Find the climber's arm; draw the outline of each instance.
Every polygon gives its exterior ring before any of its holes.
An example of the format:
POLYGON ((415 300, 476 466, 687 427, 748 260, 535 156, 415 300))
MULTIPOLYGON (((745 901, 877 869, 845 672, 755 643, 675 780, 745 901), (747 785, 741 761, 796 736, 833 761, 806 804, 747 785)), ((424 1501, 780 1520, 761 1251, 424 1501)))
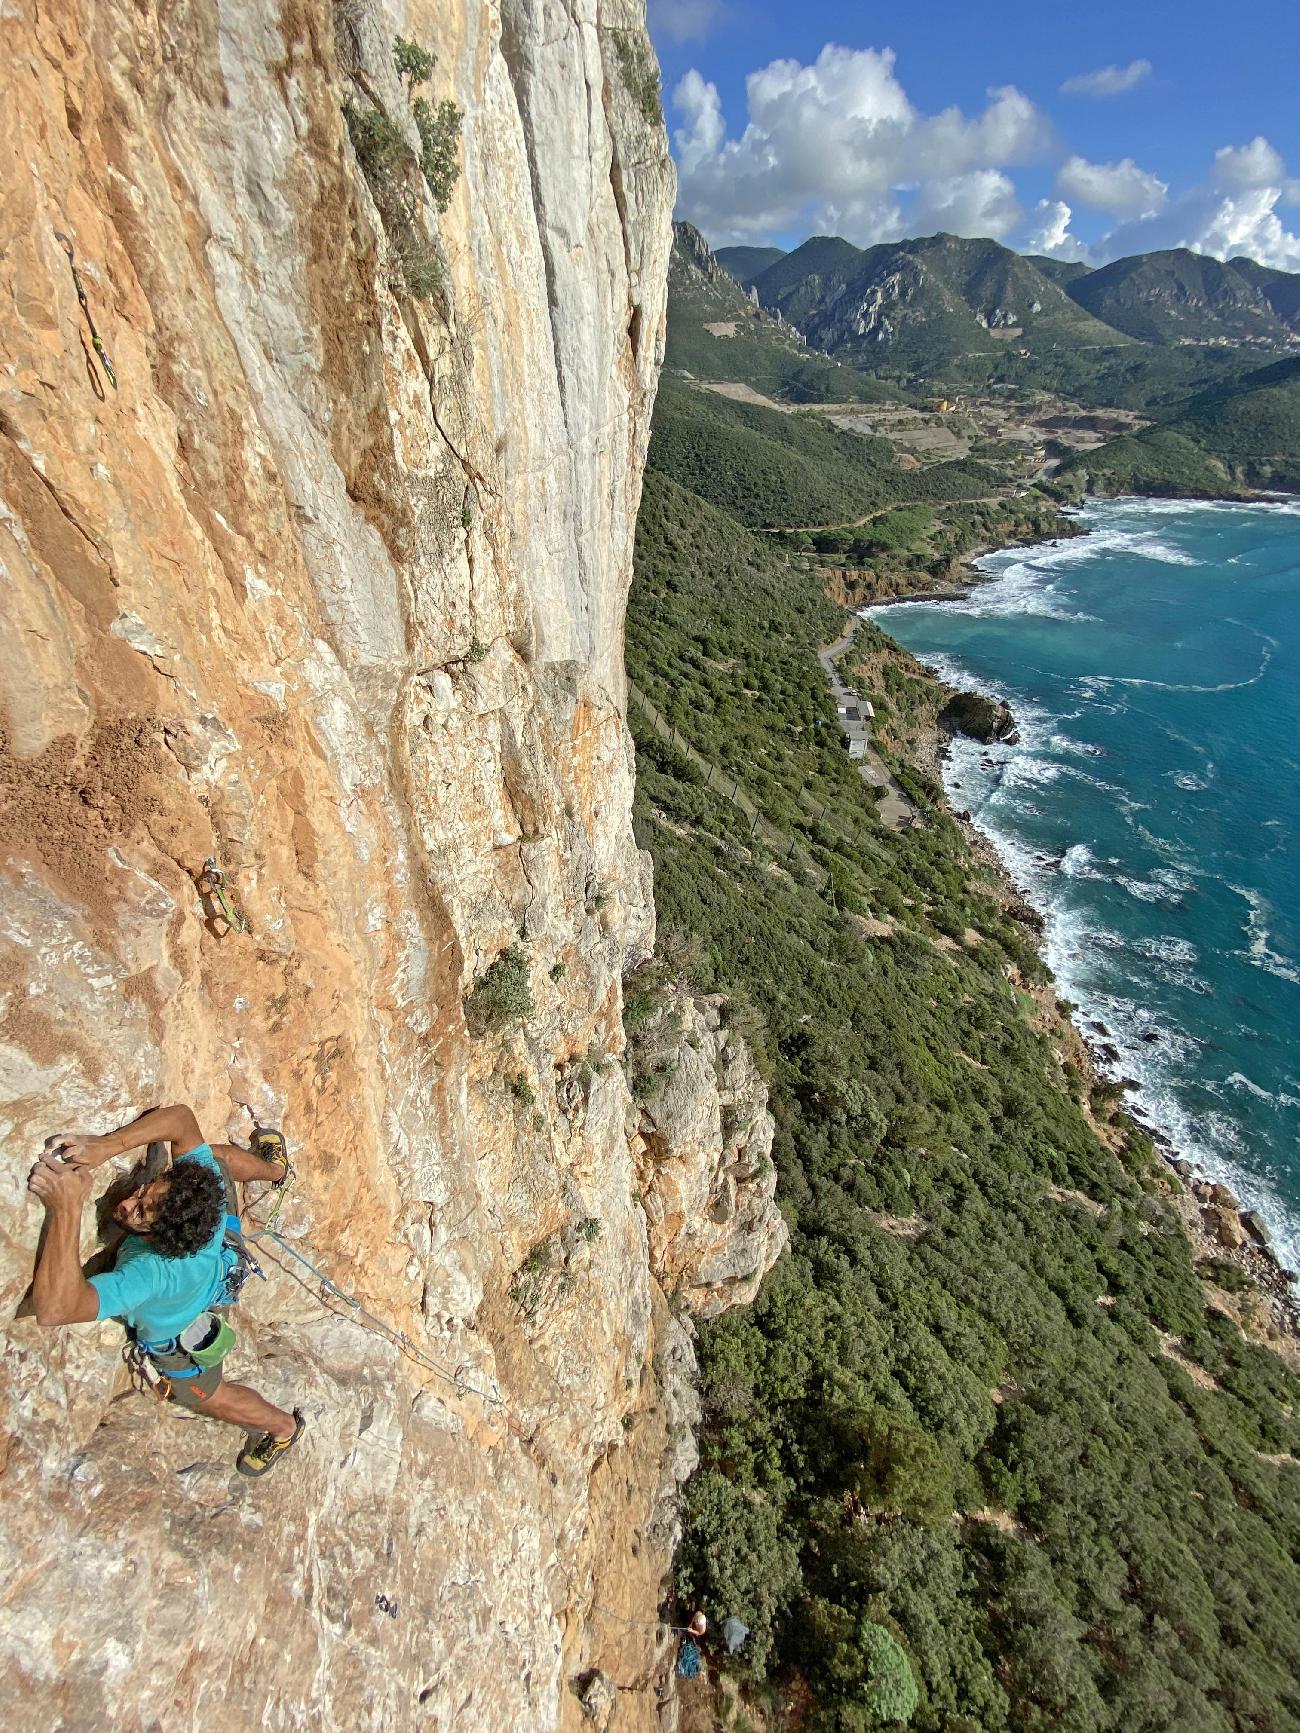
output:
POLYGON ((46 1152, 61 1154, 68 1165, 78 1168, 92 1168, 111 1158, 156 1141, 169 1142, 175 1155, 185 1154, 203 1142, 203 1135, 193 1111, 184 1104, 150 1110, 129 1124, 102 1136, 59 1133, 46 1140, 46 1152))
POLYGON ((47 1157, 34 1166, 28 1180, 29 1189, 40 1198, 46 1209, 45 1231, 32 1286, 32 1307, 39 1323, 46 1326, 94 1321, 99 1317, 99 1296, 82 1273, 80 1257, 80 1229, 83 1206, 92 1184, 89 1173, 47 1157))

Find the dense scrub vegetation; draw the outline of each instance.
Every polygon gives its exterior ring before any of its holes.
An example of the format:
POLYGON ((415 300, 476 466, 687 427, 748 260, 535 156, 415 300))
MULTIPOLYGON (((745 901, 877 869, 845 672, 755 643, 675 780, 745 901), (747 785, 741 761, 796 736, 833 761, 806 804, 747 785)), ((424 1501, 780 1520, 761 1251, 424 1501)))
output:
POLYGON ((1061 516, 1058 502, 1035 487, 1024 494, 975 502, 956 502, 892 508, 858 526, 839 529, 789 532, 773 538, 775 547, 834 569, 848 569, 854 598, 861 601, 907 593, 936 583, 949 585, 970 575, 962 570, 962 557, 982 550, 1079 533, 1074 521, 1061 516))
POLYGON ((1292 357, 1196 393, 1171 416, 1136 435, 1115 440, 1062 466, 1061 481, 1068 486, 1072 479, 1097 491, 1180 495, 1221 494, 1237 487, 1300 488, 1300 357, 1292 357))
POLYGON ((1124 1118, 1097 1135, 1079 1073, 1063 1063, 1028 990, 1045 979, 1028 928, 972 856, 925 775, 903 751, 940 695, 877 633, 869 646, 884 741, 927 822, 896 835, 887 830, 843 749, 815 646, 838 635, 844 616, 758 537, 660 472, 648 475, 628 624, 629 672, 693 748, 740 780, 754 802, 831 875, 825 894, 749 836, 748 822, 678 749, 638 724, 637 835, 654 856, 661 934, 701 989, 726 991, 771 1086, 781 1198, 793 1241, 752 1307, 702 1330, 703 1462, 689 1489, 678 1586, 716 1618, 736 1613, 753 1632, 737 1663, 756 1690, 802 1678, 813 1695, 809 1728, 862 1730, 902 1721, 935 1733, 1278 1730, 1300 1724, 1300 1473, 1267 1457, 1297 1449, 1296 1382, 1208 1306, 1146 1138, 1124 1118), (1197 1377, 1160 1349, 1172 1337, 1197 1377))
POLYGON ((661 383, 652 439, 652 464, 660 471, 751 527, 802 527, 844 522, 897 502, 979 498, 992 493, 999 478, 984 464, 967 460, 909 472, 898 469, 890 443, 847 431, 812 413, 787 413, 711 395, 666 378, 661 383))

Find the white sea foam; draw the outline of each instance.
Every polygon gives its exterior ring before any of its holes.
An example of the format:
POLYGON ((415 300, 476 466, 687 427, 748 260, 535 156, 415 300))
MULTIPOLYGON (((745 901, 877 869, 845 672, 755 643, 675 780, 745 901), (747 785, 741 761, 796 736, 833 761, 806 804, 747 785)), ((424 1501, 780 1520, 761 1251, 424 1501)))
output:
MULTIPOLYGON (((997 791, 975 814, 975 822, 999 852, 1014 882, 1045 920, 1044 955, 1063 995, 1076 1003, 1075 1021, 1086 1035, 1090 1019, 1103 1020, 1119 1058, 1099 1068, 1110 1076, 1131 1078, 1138 1086, 1130 1098, 1144 1125, 1164 1138, 1203 1175, 1229 1185, 1245 1207, 1256 1209, 1271 1226, 1279 1259, 1288 1267, 1300 1266, 1300 1225, 1289 1212, 1267 1174, 1258 1171, 1258 1153, 1247 1148, 1233 1114, 1191 1110, 1180 1097, 1180 1088, 1193 1071, 1201 1075, 1203 1044, 1188 1031, 1154 1018, 1142 990, 1142 981, 1154 975, 1188 992, 1209 992, 1208 985, 1193 972, 1199 957, 1192 943, 1174 934, 1134 941, 1099 926, 1090 910, 1071 907, 1061 880, 1112 879, 1117 861, 1099 859, 1086 843, 1073 844, 1059 859, 1028 847, 998 823, 997 791)), ((1180 863, 1133 882, 1167 900, 1181 897, 1195 883, 1180 863)), ((959 767, 970 782, 978 778, 979 748, 959 767)), ((1283 1099, 1283 1105, 1300 1105, 1299 1096, 1283 1099)), ((1176 845, 1160 840, 1176 860, 1176 845)), ((950 775, 960 766, 950 759, 950 775)))
POLYGON ((1278 495, 1245 502, 1218 500, 1149 499, 1139 496, 1123 496, 1101 505, 1094 503, 1079 509, 1076 515, 1082 522, 1117 510, 1154 517, 1194 514, 1205 515, 1271 514, 1289 516, 1300 515, 1300 500, 1293 495, 1278 495))
POLYGON ((1208 781, 1193 774, 1187 773, 1171 773, 1176 786, 1190 792, 1197 792, 1206 790, 1209 786, 1208 781))
MULTIPOLYGON (((1107 524, 1089 529, 1086 535, 1016 551, 1020 557, 1009 570, 1017 570, 1021 564, 1038 573, 1079 566, 1102 555, 1125 555, 1164 564, 1198 567, 1204 563, 1170 542, 1162 540, 1153 530, 1107 524)), ((1008 557, 1005 552, 983 557, 975 562, 982 570, 1001 570, 1000 562, 1008 557)))
POLYGON ((1245 1092, 1277 1111, 1300 1108, 1300 1094, 1294 1094, 1282 1089, 1272 1093, 1241 1072, 1234 1072, 1225 1079, 1225 1085, 1245 1092))
POLYGON ((1256 891, 1233 884, 1229 888, 1236 894, 1242 897, 1248 908, 1246 933, 1248 941, 1247 950, 1234 953, 1273 976, 1300 985, 1300 968, 1295 961, 1274 949, 1268 924, 1272 911, 1264 897, 1256 891))
POLYGON ((1045 573, 1043 561, 1016 560, 1008 565, 992 563, 998 556, 986 556, 974 562, 978 568, 992 575, 969 596, 939 601, 893 604, 906 607, 928 607, 943 611, 959 610, 963 615, 978 618, 1023 616, 1076 621, 1091 620, 1095 618, 1072 605, 1045 573))
POLYGON ((1172 935, 1144 937, 1134 942, 1131 948, 1141 956, 1170 963, 1191 963, 1198 960, 1198 953, 1195 945, 1189 940, 1172 935))
MULTIPOLYGON (((1147 997, 1156 979, 1188 993, 1210 991, 1196 971, 1201 960, 1191 942, 1171 933, 1135 942, 1100 926, 1080 880, 1120 880, 1126 892, 1144 902, 1174 907, 1206 876, 1177 841, 1151 832, 1133 816, 1145 807, 1088 775, 1077 761, 1083 755, 1062 730, 1067 717, 1037 709, 1012 693, 1022 744, 1017 748, 956 741, 950 749, 944 777, 962 786, 953 802, 971 808, 975 823, 1000 853, 1014 882, 1045 920, 1043 952, 1063 994, 1083 1008, 1074 1015, 1086 1034, 1089 1019, 1103 1019, 1119 1058, 1102 1070, 1137 1081, 1133 1101, 1148 1128, 1163 1135, 1204 1175, 1223 1182, 1270 1223, 1282 1263, 1300 1265, 1300 1225, 1288 1212, 1257 1149, 1248 1148, 1232 1106, 1233 1095, 1255 1095, 1242 1072, 1217 1083, 1212 1075, 1214 1049, 1154 1014, 1147 997), (1099 859, 1084 842, 1055 855, 1017 839, 1028 792, 1045 789, 1063 776, 1084 778, 1107 790, 1130 824, 1166 864, 1152 872, 1122 874, 1120 861, 1099 859), (1183 1095, 1191 1083, 1221 1096, 1225 1110, 1205 1112, 1204 1097, 1193 1107, 1183 1095)), ((984 611, 984 598, 1005 585, 987 611, 1080 618, 1064 580, 1067 570, 1111 549, 1180 564, 1191 558, 1157 533, 1152 520, 1189 510, 1300 513, 1300 502, 1289 500, 1242 507, 1214 502, 1133 502, 1116 521, 1114 505, 1082 515, 1102 523, 1091 534, 1054 547, 1008 550, 979 563, 993 575, 972 602, 948 604, 968 613, 984 611)), ((1278 951, 1269 932, 1267 906, 1248 897, 1250 962, 1300 983, 1300 966, 1278 951)), ((1124 709, 1123 682, 1102 674, 1080 679, 1071 686, 1088 711, 1124 709)), ((953 659, 931 654, 923 659, 952 685, 1004 697, 953 659)), ((1191 790, 1208 785, 1217 772, 1198 742, 1187 742, 1202 764, 1174 782, 1191 790)), ((1252 679, 1207 688, 1228 691, 1264 678, 1274 644, 1259 634, 1264 650, 1252 679)), ((1300 1107, 1299 1081, 1294 1095, 1278 1090, 1277 1109, 1300 1107)))
POLYGON ((1115 686, 1152 689, 1197 694, 1214 694, 1243 689, 1255 685, 1265 678, 1277 642, 1269 638, 1255 674, 1243 680, 1208 684, 1169 682, 1149 678, 1101 675, 1083 676, 1102 693, 1115 686))

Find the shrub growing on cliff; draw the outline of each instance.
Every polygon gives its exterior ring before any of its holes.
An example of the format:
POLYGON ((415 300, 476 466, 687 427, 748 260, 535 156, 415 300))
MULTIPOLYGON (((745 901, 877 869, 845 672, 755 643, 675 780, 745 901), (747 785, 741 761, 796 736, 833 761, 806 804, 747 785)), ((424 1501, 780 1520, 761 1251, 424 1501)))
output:
POLYGON ((428 81, 436 62, 436 56, 399 35, 394 41, 394 62, 400 78, 404 80, 421 145, 419 165, 439 213, 445 211, 459 171, 457 159, 461 114, 453 101, 445 99, 434 106, 425 98, 414 94, 416 87, 428 81))
POLYGON ((450 99, 433 106, 423 96, 414 96, 415 87, 427 80, 435 64, 434 55, 399 35, 394 43, 394 65, 406 88, 420 144, 419 153, 412 148, 402 127, 378 101, 348 99, 344 106, 346 125, 390 243, 394 264, 394 287, 420 300, 433 299, 444 285, 444 269, 437 247, 424 235, 419 218, 420 201, 418 175, 422 178, 439 212, 445 211, 460 168, 456 160, 461 115, 450 99))
POLYGON ((531 1016, 533 1008, 528 962, 524 952, 513 944, 502 952, 476 982, 464 1000, 465 1018, 472 1034, 479 1037, 531 1016))
POLYGON ((420 165, 425 180, 438 211, 445 212, 460 171, 457 156, 461 115, 454 102, 446 99, 434 106, 422 97, 417 97, 411 106, 421 142, 420 165))
POLYGON ((617 30, 614 35, 614 47, 625 88, 634 99, 643 117, 649 125, 657 126, 663 123, 660 75, 653 53, 644 37, 625 30, 617 30))
POLYGON ((393 52, 394 64, 398 74, 407 84, 408 94, 418 85, 427 81, 436 63, 435 57, 428 51, 400 35, 394 38, 393 52))

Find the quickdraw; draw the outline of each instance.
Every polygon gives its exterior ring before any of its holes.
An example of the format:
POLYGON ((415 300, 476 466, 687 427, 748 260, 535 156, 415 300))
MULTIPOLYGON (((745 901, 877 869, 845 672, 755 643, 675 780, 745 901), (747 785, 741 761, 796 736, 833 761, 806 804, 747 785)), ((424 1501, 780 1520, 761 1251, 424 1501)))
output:
POLYGON ((259 1232, 266 1233, 275 1229, 288 1193, 296 1182, 296 1171, 289 1159, 286 1141, 282 1133, 272 1128, 262 1127, 255 1120, 251 1143, 253 1153, 265 1159, 280 1162, 284 1170, 280 1180, 268 1182, 275 1196, 267 1218, 260 1225, 259 1232))
POLYGON ((104 372, 114 390, 118 391, 118 380, 110 359, 96 328, 80 274, 76 266, 73 245, 68 236, 60 231, 54 231, 55 237, 60 243, 67 256, 80 306, 88 327, 92 344, 104 372))
POLYGON ((132 1339, 128 1339, 122 1348, 122 1357, 133 1387, 138 1393, 151 1395, 160 1401, 168 1401, 171 1393, 171 1380, 156 1367, 141 1345, 132 1339))
POLYGON ((225 921, 227 926, 242 933, 251 933, 251 923, 234 905, 225 886, 225 878, 214 857, 207 857, 196 885, 200 895, 214 905, 215 911, 210 918, 219 918, 225 921))

